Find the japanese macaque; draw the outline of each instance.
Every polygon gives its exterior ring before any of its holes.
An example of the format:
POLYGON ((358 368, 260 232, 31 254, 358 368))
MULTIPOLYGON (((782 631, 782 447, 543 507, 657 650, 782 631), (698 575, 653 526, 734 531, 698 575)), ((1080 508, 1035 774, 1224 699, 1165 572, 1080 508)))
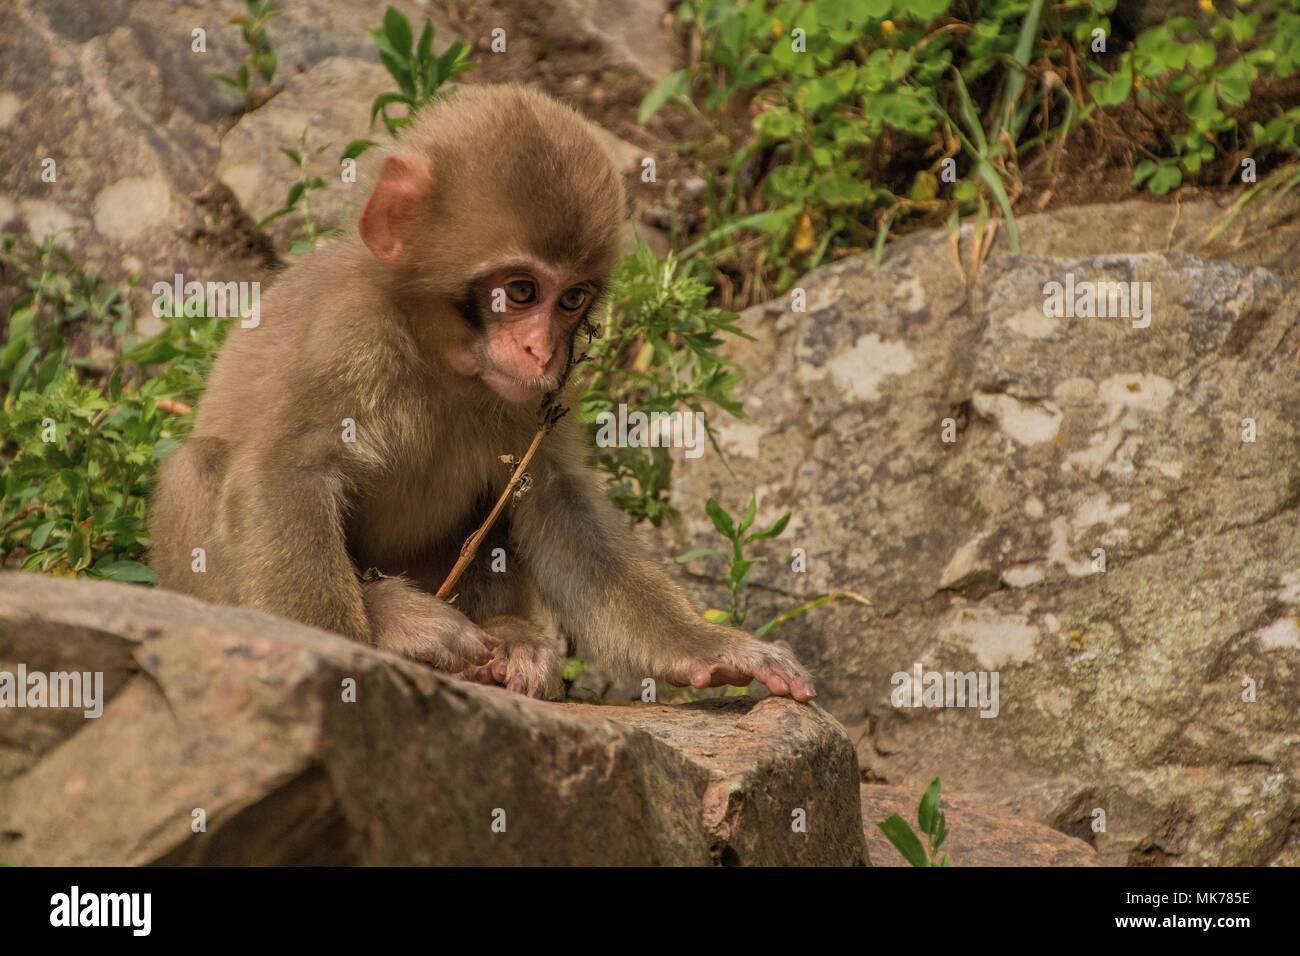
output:
POLYGON ((511 474, 499 456, 523 454, 537 428, 543 398, 563 386, 573 363, 576 333, 600 312, 617 253, 625 202, 621 182, 591 126, 568 107, 522 87, 466 87, 425 109, 382 163, 356 229, 289 268, 263 300, 257 327, 234 326, 214 368, 191 439, 165 462, 151 509, 152 560, 164 586, 206 599, 271 612, 378 646, 459 676, 543 698, 560 692, 563 651, 536 623, 546 617, 613 674, 701 688, 759 680, 773 693, 808 701, 816 693, 807 673, 787 652, 701 618, 667 576, 642 556, 624 519, 611 507, 590 467, 580 424, 569 414, 545 437, 530 467, 531 487, 500 519, 447 603, 434 596, 465 540, 480 524, 511 474))

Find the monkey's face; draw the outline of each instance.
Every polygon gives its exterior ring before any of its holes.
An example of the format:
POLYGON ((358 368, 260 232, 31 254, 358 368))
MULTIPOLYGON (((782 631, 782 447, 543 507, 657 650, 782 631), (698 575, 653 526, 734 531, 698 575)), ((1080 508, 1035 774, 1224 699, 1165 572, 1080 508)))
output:
POLYGON ((486 386, 507 402, 529 402, 562 385, 570 366, 574 334, 598 298, 602 283, 599 277, 585 277, 571 269, 528 258, 516 258, 488 268, 472 283, 469 298, 460 308, 471 335, 469 348, 456 349, 450 360, 461 373, 476 374, 486 386))
POLYGON ((597 303, 616 261, 625 209, 623 185, 599 139, 577 114, 544 96, 517 88, 466 88, 426 109, 402 138, 402 152, 387 157, 359 222, 359 237, 380 262, 421 349, 443 360, 456 374, 481 384, 505 401, 524 404, 562 386, 572 363, 574 334, 597 303))

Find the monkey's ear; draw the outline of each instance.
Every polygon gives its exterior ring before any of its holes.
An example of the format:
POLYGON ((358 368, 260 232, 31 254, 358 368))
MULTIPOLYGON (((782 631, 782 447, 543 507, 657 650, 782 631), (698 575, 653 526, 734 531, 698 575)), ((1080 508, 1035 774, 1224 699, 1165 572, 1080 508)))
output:
POLYGON ((376 257, 385 262, 394 262, 400 258, 404 250, 404 237, 410 222, 417 218, 419 207, 433 188, 432 176, 425 163, 404 156, 388 156, 382 165, 378 180, 361 215, 359 225, 361 238, 376 257))

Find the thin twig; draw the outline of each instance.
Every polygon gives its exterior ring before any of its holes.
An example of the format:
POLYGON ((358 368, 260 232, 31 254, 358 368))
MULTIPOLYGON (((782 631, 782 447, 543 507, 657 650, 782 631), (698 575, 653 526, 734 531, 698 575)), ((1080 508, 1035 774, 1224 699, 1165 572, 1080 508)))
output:
POLYGON ((542 423, 534 436, 528 449, 514 470, 511 477, 485 521, 463 544, 458 558, 453 568, 436 593, 438 599, 446 601, 460 577, 473 561, 481 544, 525 478, 525 472, 540 446, 542 440, 568 409, 557 406, 549 406, 544 402, 542 423))

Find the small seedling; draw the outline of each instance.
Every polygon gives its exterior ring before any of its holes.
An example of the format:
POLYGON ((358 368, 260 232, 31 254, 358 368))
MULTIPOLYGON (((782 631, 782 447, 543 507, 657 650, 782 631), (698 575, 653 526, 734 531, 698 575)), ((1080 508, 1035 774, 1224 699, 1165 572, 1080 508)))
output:
POLYGON ((936 777, 926 789, 917 808, 917 820, 921 833, 926 836, 925 842, 898 813, 876 823, 890 842, 911 865, 917 867, 948 867, 952 864, 947 853, 938 854, 948 834, 944 813, 938 809, 940 796, 940 780, 936 777))
POLYGON ((276 8, 277 0, 245 0, 245 13, 232 18, 229 22, 240 29, 247 51, 236 75, 220 74, 213 76, 217 82, 240 93, 244 98, 246 110, 252 110, 269 98, 270 88, 278 66, 278 58, 267 32, 268 23, 280 14, 276 8))

